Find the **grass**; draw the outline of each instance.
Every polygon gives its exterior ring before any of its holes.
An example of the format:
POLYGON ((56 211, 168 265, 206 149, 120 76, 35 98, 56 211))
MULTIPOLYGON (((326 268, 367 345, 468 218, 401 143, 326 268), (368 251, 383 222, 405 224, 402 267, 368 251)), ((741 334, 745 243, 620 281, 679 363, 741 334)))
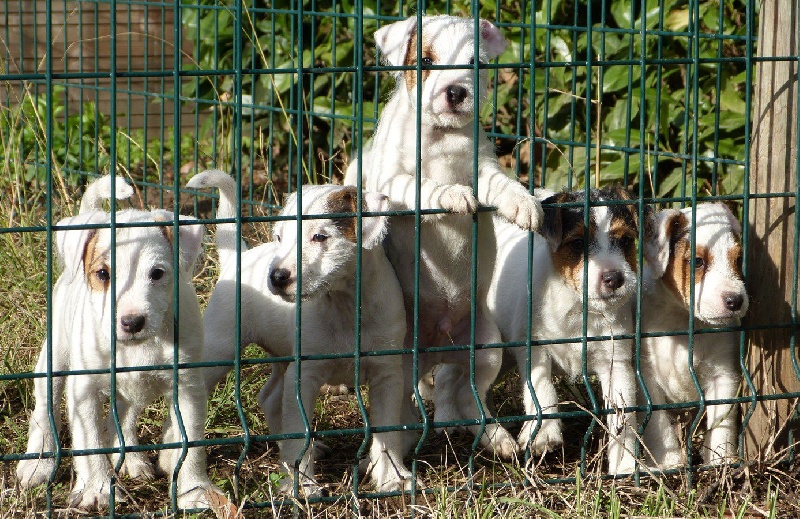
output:
MULTIPOLYGON (((593 437, 588 449, 587 472, 581 478, 578 445, 567 444, 563 449, 526 465, 499 462, 477 452, 469 470, 473 438, 464 434, 430 435, 422 446, 416 463, 423 489, 414 496, 371 498, 352 494, 355 456, 364 439, 362 434, 327 437, 328 456, 318 461, 319 480, 333 496, 341 497, 329 503, 308 504, 279 499, 274 493, 280 472, 275 442, 253 441, 246 450, 241 444, 221 444, 208 447, 210 477, 239 505, 245 505, 237 517, 283 516, 297 512, 310 517, 339 517, 350 514, 377 517, 405 517, 411 515, 436 518, 543 517, 561 518, 628 517, 787 517, 800 515, 798 472, 788 472, 776 464, 713 470, 696 474, 691 487, 685 473, 658 477, 642 477, 638 484, 631 479, 613 481, 601 479, 602 436, 593 437)), ((0 348, 5 375, 31 371, 45 331, 45 234, 40 232, 5 232, 1 234, 0 275, 13 290, 0 291, 0 324, 3 330, 0 348)), ((25 452, 27 412, 33 407, 31 385, 28 381, 0 380, 0 450, 4 455, 25 452)), ((42 194, 20 180, 7 176, 0 183, 0 194, 5 200, 17 192, 17 204, 0 204, 0 219, 6 229, 43 224, 42 194)), ((0 465, 0 518, 35 517, 47 510, 47 496, 43 487, 25 493, 16 487, 12 461, 0 465)), ((126 500, 117 507, 119 513, 167 512, 169 488, 164 478, 144 482, 121 478, 118 493, 126 500)), ((234 402, 234 383, 231 377, 212 394, 206 436, 213 439, 242 438, 242 427, 234 402)), ((355 429, 363 425, 354 396, 326 396, 318 400, 316 422, 317 430, 355 429)), ((242 406, 251 434, 264 435, 269 430, 255 398, 267 375, 264 366, 246 366, 241 375, 242 406)), ((163 401, 150 406, 140 421, 141 444, 157 444, 166 410, 163 401)), ((57 517, 76 513, 66 507, 66 497, 72 482, 68 457, 59 469, 52 491, 52 507, 57 517)), ((495 388, 493 399, 504 415, 520 411, 518 379, 511 375, 495 388)), ((206 302, 217 274, 213 250, 204 259, 195 281, 203 306, 206 302)), ((589 421, 585 419, 566 423, 568 438, 581 438, 589 421)), ((78 193, 65 204, 61 199, 54 200, 54 218, 69 213, 78 193)), ((246 229, 251 240, 264 240, 264 229, 246 229)), ((244 358, 259 358, 260 351, 253 346, 244 351, 244 358)), ((368 484, 359 488, 369 493, 368 484)), ((211 511, 200 515, 213 518, 211 511)))

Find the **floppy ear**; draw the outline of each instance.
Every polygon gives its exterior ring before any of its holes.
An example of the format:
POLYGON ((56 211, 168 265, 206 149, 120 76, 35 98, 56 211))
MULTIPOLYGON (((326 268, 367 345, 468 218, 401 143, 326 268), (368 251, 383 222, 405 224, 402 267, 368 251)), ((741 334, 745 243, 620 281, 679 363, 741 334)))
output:
MULTIPOLYGON (((366 249, 371 249, 382 244, 384 238, 388 230, 389 217, 384 215, 379 216, 371 216, 366 218, 362 218, 362 246, 366 249)), ((381 212, 389 210, 389 202, 388 197, 380 193, 368 192, 364 192, 362 197, 363 205, 363 210, 371 212, 381 212)))
POLYGON ((384 62, 389 65, 400 66, 404 64, 406 54, 410 38, 416 34, 417 24, 417 17, 413 16, 408 19, 396 22, 382 27, 375 32, 376 47, 380 50, 384 62))
POLYGON ((672 240, 685 226, 685 216, 677 209, 664 209, 655 214, 650 220, 651 224, 645 227, 644 246, 644 256, 655 277, 660 278, 665 273, 670 257, 672 240))
MULTIPOLYGON (((181 225, 179 229, 179 267, 181 271, 191 272, 198 257, 201 251, 205 228, 202 224, 198 223, 192 225, 181 225)), ((173 213, 162 209, 155 209, 151 211, 154 221, 159 222, 174 222, 173 213)), ((163 226, 162 231, 169 241, 174 245, 174 239, 173 228, 170 226, 163 226)), ((179 215, 179 220, 185 222, 197 222, 197 219, 187 216, 179 215)))
MULTIPOLYGON (((64 274, 72 277, 80 272, 86 245, 90 238, 98 231, 95 227, 90 229, 76 229, 55 231, 55 241, 58 255, 64 267, 64 274)), ((56 226, 71 226, 107 223, 109 219, 109 215, 103 211, 88 211, 59 221, 56 226)))
POLYGON ((507 41, 497 27, 487 20, 481 18, 480 23, 480 27, 481 47, 486 54, 487 59, 492 60, 499 56, 507 48, 507 41))
POLYGON ((542 205, 544 216, 542 224, 538 232, 546 239, 552 251, 555 251, 561 243, 563 235, 562 220, 562 208, 558 207, 553 207, 549 204, 562 203, 565 197, 563 193, 558 193, 548 197, 542 201, 542 205))

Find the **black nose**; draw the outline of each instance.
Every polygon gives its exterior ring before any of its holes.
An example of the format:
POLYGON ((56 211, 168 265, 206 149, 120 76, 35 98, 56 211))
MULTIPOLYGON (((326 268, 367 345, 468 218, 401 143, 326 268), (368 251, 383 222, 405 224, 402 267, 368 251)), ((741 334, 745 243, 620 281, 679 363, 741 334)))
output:
POLYGON ((291 276, 291 272, 287 269, 281 268, 277 268, 272 270, 269 275, 272 285, 277 288, 285 288, 289 283, 291 276))
POLYGON ((723 301, 726 308, 731 311, 736 311, 740 310, 743 304, 744 299, 742 295, 736 294, 727 293, 723 295, 723 301))
POLYGON ((446 95, 447 100, 448 104, 453 105, 457 105, 463 102, 467 95, 467 89, 461 86, 452 85, 447 88, 446 95))
POLYGON ((141 331, 145 325, 146 319, 144 315, 125 315, 120 318, 120 323, 123 331, 129 334, 134 334, 141 331))
POLYGON ((604 287, 611 291, 615 290, 622 286, 624 282, 624 276, 620 271, 614 270, 603 272, 601 279, 604 287))

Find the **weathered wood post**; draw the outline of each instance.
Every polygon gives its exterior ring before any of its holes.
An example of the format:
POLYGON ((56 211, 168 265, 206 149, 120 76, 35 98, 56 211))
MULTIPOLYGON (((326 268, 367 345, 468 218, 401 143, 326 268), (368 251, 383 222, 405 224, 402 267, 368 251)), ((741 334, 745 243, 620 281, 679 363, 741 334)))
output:
MULTIPOLYGON (((753 98, 750 188, 752 193, 794 193, 797 186, 798 165, 797 160, 798 143, 797 126, 798 92, 798 2, 794 0, 761 0, 757 52, 758 57, 791 57, 778 61, 758 62, 755 67, 755 89, 753 98)), ((798 275, 793 258, 793 249, 798 236, 795 221, 798 200, 791 196, 750 199, 749 217, 750 231, 749 263, 747 284, 752 303, 746 323, 754 325, 777 325, 790 323, 794 283, 798 275)), ((789 346, 792 337, 800 338, 796 329, 784 327, 774 329, 754 331, 748 334, 749 348, 748 366, 759 395, 800 391, 800 381, 794 369, 789 346)), ((759 402, 745 432, 745 456, 752 460, 768 460, 785 445, 788 431, 794 429, 797 442, 798 422, 791 422, 798 399, 759 402)))

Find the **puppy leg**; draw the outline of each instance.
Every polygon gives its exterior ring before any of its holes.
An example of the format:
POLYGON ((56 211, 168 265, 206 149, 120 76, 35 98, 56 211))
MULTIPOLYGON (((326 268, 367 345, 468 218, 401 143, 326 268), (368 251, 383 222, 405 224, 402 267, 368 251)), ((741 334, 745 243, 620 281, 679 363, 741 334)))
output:
MULTIPOLYGON (((673 468, 682 465, 682 455, 678 437, 673 427, 669 410, 654 410, 645 428, 643 436, 645 454, 653 467, 659 470, 673 468)), ((654 405, 664 404, 666 400, 663 390, 656 383, 647 386, 651 400, 654 405)), ((648 376, 645 372, 645 380, 654 380, 654 376, 648 376)))
MULTIPOLYGON (((144 405, 134 406, 126 399, 116 398, 117 414, 120 418, 120 427, 126 447, 138 446, 137 427, 137 419, 144 405)), ((136 452, 126 451, 123 464, 119 471, 121 475, 148 480, 154 478, 154 469, 145 452, 136 452)), ((113 445, 116 449, 121 445, 111 413, 109 413, 106 429, 106 435, 113 439, 113 445)), ((115 452, 111 457, 112 466, 116 467, 120 454, 115 452)))
MULTIPOLYGON (((703 458, 706 463, 716 465, 728 462, 737 456, 737 429, 738 415, 736 405, 732 404, 709 405, 706 409, 707 429, 703 447, 703 458)), ((710 380, 704 391, 707 400, 728 399, 736 396, 739 383, 734 376, 719 376, 710 380)))
POLYGON ((258 401, 261 408, 266 417, 271 434, 280 434, 283 430, 282 422, 283 412, 282 408, 283 398, 283 391, 285 380, 285 375, 287 367, 287 363, 273 363, 271 366, 272 371, 269 378, 259 393, 258 397, 258 401))
MULTIPOLYGON (((221 493, 219 489, 210 482, 207 471, 205 447, 200 446, 188 448, 177 476, 177 499, 179 508, 206 508, 210 506, 206 494, 209 491, 221 493)), ((207 414, 207 395, 205 385, 185 369, 179 372, 178 405, 187 441, 191 442, 203 439, 207 414)), ((171 477, 182 454, 180 449, 159 451, 159 467, 171 477)), ((167 398, 170 410, 171 431, 180 431, 177 415, 173 406, 170 391, 167 398)), ((180 438, 165 438, 165 441, 180 441, 180 438)))
MULTIPOLYGON (((104 377, 108 375, 73 375, 68 378, 66 385, 67 409, 74 450, 98 449, 107 446, 102 424, 103 409, 101 392, 93 382, 96 377, 104 377)), ((70 495, 70 505, 85 509, 108 507, 110 495, 110 482, 113 472, 108 457, 104 454, 76 455, 73 460, 75 472, 75 483, 70 495)))
MULTIPOLYGON (((539 413, 536 406, 537 400, 542 414, 558 412, 558 396, 552 380, 552 361, 544 346, 532 346, 531 353, 530 372, 527 366, 527 348, 516 348, 513 352, 517 362, 519 374, 529 373, 529 377, 521 377, 523 388, 523 400, 526 415, 535 415, 539 413)), ((562 428, 561 420, 554 418, 542 419, 540 426, 538 420, 529 420, 524 423, 517 440, 521 449, 530 448, 533 455, 539 455, 552 450, 563 443, 562 428)))
MULTIPOLYGON (((459 381, 441 381, 445 384, 455 384, 458 389, 458 404, 461 415, 467 418, 480 419, 477 405, 481 405, 484 416, 492 419, 492 414, 486 405, 487 394, 498 375, 502 364, 502 351, 498 349, 483 349, 475 351, 475 373, 474 380, 479 402, 475 402, 468 375, 465 371, 459 381)), ((518 448, 517 443, 504 427, 498 423, 485 424, 480 440, 481 445, 488 448, 499 457, 505 459, 513 459, 516 455, 518 448)), ((488 316, 488 312, 485 306, 479 306, 476 319, 476 343, 481 344, 491 344, 501 342, 500 332, 496 325, 488 316)), ((469 426, 470 431, 475 435, 480 434, 482 426, 478 425, 469 426)))
MULTIPOLYGON (((613 475, 630 473, 635 470, 636 460, 634 455, 636 446, 636 418, 634 412, 623 412, 622 408, 634 406, 636 402, 636 384, 632 365, 629 356, 623 355, 619 358, 612 358, 610 364, 599 362, 597 366, 598 373, 605 404, 615 410, 607 416, 607 425, 610 432, 610 436, 607 451, 608 457, 609 473, 613 475)), ((615 341, 615 344, 601 344, 596 346, 614 351, 614 348, 630 348, 630 341, 615 341)))
MULTIPOLYGON (((370 359, 369 375, 370 417, 375 427, 400 424, 403 402, 406 392, 396 390, 404 384, 400 357, 393 356, 370 359)), ((367 470, 379 492, 386 492, 412 489, 412 474, 403 463, 403 431, 386 432, 374 433, 370 449, 370 464, 367 470)))
MULTIPOLYGON (((34 378, 34 388, 35 406, 29 422, 29 431, 26 452, 33 453, 54 452, 56 448, 55 435, 60 433, 61 427, 61 403, 65 382, 65 377, 55 377, 51 378, 52 386, 52 407, 48 405, 47 392, 48 379, 44 377, 34 378), (50 412, 51 408, 55 427, 55 434, 50 425, 50 412)), ((20 460, 16 472, 17 478, 22 488, 26 489, 34 487, 47 482, 56 467, 55 457, 20 460)), ((35 373, 45 373, 47 369, 46 342, 44 342, 35 367, 35 373)), ((59 371, 67 369, 67 362, 63 361, 59 348, 55 347, 53 353, 53 371, 59 371)), ((54 337, 54 345, 59 343, 54 337)))
MULTIPOLYGON (((301 405, 310 428, 313 423, 314 402, 323 383, 319 374, 333 368, 329 363, 315 361, 313 362, 304 362, 299 386, 300 402, 298 402, 297 387, 297 370, 294 361, 288 365, 285 373, 282 393, 283 425, 283 433, 302 433, 306 431, 300 406, 301 405)), ((301 494, 307 497, 318 497, 323 491, 314 478, 314 454, 313 443, 306 448, 306 439, 300 438, 280 441, 280 462, 290 473, 290 477, 281 480, 280 491, 290 495, 294 489, 294 478, 297 477, 301 494), (297 463, 297 471, 293 469, 297 463)))

